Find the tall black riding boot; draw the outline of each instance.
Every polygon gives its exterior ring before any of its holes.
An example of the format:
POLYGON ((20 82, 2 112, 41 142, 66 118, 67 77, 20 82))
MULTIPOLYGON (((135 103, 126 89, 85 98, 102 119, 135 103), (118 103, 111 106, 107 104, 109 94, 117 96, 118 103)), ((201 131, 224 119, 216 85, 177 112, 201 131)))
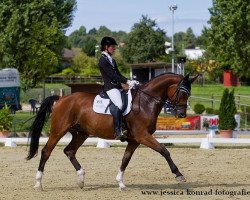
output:
POLYGON ((122 113, 120 109, 116 106, 114 106, 113 109, 110 109, 112 116, 113 114, 114 120, 115 135, 115 139, 118 140, 123 139, 127 137, 125 133, 125 132, 122 131, 122 126, 121 128, 122 122, 122 113))

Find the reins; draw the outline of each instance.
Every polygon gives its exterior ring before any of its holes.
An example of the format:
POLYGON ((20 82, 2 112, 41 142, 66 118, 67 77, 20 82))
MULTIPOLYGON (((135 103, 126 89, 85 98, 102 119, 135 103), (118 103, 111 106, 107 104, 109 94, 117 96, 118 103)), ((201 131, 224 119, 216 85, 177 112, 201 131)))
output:
POLYGON ((139 97, 138 103, 139 107, 138 111, 136 111, 134 112, 138 114, 140 112, 141 102, 141 96, 140 94, 142 93, 146 95, 155 100, 156 104, 165 103, 165 101, 161 100, 161 99, 150 94, 144 91, 138 87, 135 89, 135 93, 133 97, 132 104, 133 105, 134 100, 137 94, 138 94, 138 99, 139 97))
POLYGON ((151 98, 158 104, 162 103, 163 105, 166 104, 170 107, 170 109, 186 108, 187 108, 187 105, 185 104, 178 104, 179 98, 178 98, 180 90, 181 91, 182 91, 189 97, 191 93, 190 92, 190 91, 186 86, 182 85, 182 81, 180 81, 176 90, 172 96, 171 98, 175 96, 175 98, 172 103, 169 99, 165 100, 160 99, 162 98, 156 97, 154 96, 149 93, 144 91, 138 87, 135 89, 135 93, 132 102, 133 105, 134 100, 138 93, 139 103, 138 101, 139 107, 139 108, 137 112, 135 113, 139 113, 140 112, 141 100, 141 96, 140 94, 142 93, 151 98))
POLYGON ((144 91, 139 88, 138 87, 138 91, 148 96, 153 99, 154 99, 157 104, 163 103, 164 105, 165 101, 164 101, 160 98, 154 96, 144 91))

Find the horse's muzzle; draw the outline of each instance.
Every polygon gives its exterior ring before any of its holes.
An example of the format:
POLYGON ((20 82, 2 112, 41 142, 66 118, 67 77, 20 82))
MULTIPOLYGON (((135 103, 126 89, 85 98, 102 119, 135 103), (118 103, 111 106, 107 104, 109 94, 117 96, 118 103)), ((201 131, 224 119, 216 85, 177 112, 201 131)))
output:
POLYGON ((178 113, 177 116, 177 118, 185 118, 186 116, 186 114, 182 113, 178 113))
POLYGON ((171 109, 171 114, 175 116, 177 118, 185 118, 186 117, 186 113, 182 111, 174 109, 172 111, 171 109))

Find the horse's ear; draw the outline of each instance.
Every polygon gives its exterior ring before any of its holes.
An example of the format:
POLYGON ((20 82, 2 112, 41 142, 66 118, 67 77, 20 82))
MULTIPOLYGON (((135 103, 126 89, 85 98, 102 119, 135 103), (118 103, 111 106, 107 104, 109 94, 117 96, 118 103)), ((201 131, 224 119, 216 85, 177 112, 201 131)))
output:
POLYGON ((185 79, 189 79, 189 73, 183 78, 185 79))
POLYGON ((195 77, 189 80, 190 84, 191 84, 201 75, 199 74, 198 73, 195 77))
POLYGON ((183 82, 184 82, 189 80, 189 73, 183 78, 183 82))

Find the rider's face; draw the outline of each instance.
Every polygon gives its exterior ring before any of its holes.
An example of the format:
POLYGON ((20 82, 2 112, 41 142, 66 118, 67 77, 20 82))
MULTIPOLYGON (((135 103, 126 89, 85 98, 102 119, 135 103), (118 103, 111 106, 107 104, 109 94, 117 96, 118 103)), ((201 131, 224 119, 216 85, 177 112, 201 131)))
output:
POLYGON ((107 47, 107 52, 112 55, 115 51, 116 50, 116 46, 115 45, 111 45, 107 47))

